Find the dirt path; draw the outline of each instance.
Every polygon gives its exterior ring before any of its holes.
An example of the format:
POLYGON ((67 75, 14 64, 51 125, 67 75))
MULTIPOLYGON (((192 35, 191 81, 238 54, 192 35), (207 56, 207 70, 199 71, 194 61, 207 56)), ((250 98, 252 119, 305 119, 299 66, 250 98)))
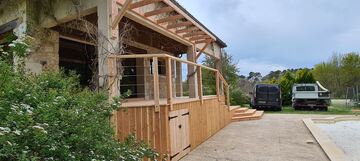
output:
POLYGON ((187 156, 180 161, 327 161, 329 160, 302 121, 302 118, 309 117, 328 117, 330 116, 298 115, 272 114, 265 114, 263 118, 257 121, 239 122, 233 123, 229 125, 207 141, 201 145, 187 156))

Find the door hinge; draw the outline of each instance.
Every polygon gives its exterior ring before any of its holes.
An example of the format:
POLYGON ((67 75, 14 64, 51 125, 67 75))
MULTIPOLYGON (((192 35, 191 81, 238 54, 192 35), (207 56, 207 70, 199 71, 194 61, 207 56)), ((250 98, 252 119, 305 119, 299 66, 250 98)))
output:
POLYGON ((188 112, 183 114, 181 115, 183 116, 190 115, 190 113, 188 112))
POLYGON ((184 149, 183 150, 183 151, 189 148, 191 148, 191 144, 190 144, 184 149))
POLYGON ((177 116, 172 116, 174 117, 169 117, 169 120, 179 117, 177 116))
POLYGON ((179 152, 177 153, 172 156, 170 156, 170 160, 171 160, 175 157, 181 153, 179 152))

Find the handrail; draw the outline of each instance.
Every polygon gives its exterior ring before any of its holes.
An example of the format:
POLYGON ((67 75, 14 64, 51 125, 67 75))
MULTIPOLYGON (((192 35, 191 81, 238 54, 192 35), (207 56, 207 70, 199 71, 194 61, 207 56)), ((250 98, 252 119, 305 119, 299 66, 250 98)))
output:
MULTIPOLYGON (((229 107, 230 106, 229 89, 229 85, 225 79, 219 71, 220 70, 215 69, 193 62, 181 59, 167 54, 141 54, 123 55, 115 55, 114 54, 107 56, 110 58, 120 59, 124 59, 143 58, 155 58, 153 57, 162 58, 166 58, 174 60, 180 62, 193 65, 197 67, 203 68, 218 73, 217 75, 220 80, 222 81, 226 88, 226 96, 227 98, 226 103, 229 107)), ((202 97, 199 98, 202 99, 202 97)))

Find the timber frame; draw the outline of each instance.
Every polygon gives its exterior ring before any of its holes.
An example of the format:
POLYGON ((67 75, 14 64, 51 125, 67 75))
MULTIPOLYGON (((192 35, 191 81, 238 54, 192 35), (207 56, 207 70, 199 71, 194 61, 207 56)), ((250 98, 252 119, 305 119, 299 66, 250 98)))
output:
MULTIPOLYGON (((234 111, 230 109, 229 85, 223 77, 220 69, 222 48, 226 48, 226 44, 202 24, 174 0, 83 0, 79 11, 74 9, 74 4, 70 1, 60 0, 54 2, 54 12, 51 18, 46 15, 41 15, 41 27, 48 29, 50 35, 46 38, 48 42, 44 43, 26 59, 26 69, 37 74, 47 70, 58 70, 63 67, 72 70, 74 66, 78 68, 79 73, 84 72, 84 67, 90 64, 84 57, 91 55, 96 57, 92 62, 96 67, 96 80, 100 88, 108 89, 109 98, 120 96, 125 88, 124 86, 135 84, 137 93, 134 97, 123 100, 121 107, 126 110, 114 111, 110 120, 118 139, 122 141, 130 134, 135 134, 136 138, 148 144, 161 154, 159 159, 172 160, 178 160, 231 122, 231 117, 234 111), (65 25, 77 20, 79 16, 95 26, 96 31, 87 31, 84 26, 78 28, 65 25), (119 34, 125 23, 131 23, 138 33, 131 33, 132 39, 122 39, 119 34), (216 60, 216 69, 196 63, 202 53, 216 60), (205 73, 212 73, 215 93, 207 93, 203 77, 205 73), (119 54, 117 48, 121 42, 128 47, 124 53, 119 54), (99 36, 95 41, 90 41, 83 35, 86 33, 99 36), (129 73, 119 76, 120 69, 129 73), (71 33, 61 30, 66 29, 75 31, 71 33), (127 84, 125 82, 127 76, 129 77, 127 84), (182 138, 186 143, 180 143, 182 138), (173 151, 180 148, 180 152, 173 151)), ((3 33, 26 28, 28 15, 27 5, 32 1, 27 1, 17 10, 13 9, 4 11, 10 15, 0 17, 0 39, 3 33), (14 12, 19 10, 24 12, 14 12)), ((2 0, 1 3, 9 0, 2 0)))

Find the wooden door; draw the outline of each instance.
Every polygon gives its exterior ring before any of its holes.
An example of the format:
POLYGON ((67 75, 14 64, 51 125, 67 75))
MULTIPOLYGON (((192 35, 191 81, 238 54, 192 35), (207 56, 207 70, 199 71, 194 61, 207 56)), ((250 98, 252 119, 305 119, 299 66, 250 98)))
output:
POLYGON ((170 160, 174 161, 178 160, 190 152, 190 148, 189 127, 189 113, 188 109, 181 109, 183 110, 179 110, 170 112, 169 116, 170 136, 171 151, 170 156, 170 160))

